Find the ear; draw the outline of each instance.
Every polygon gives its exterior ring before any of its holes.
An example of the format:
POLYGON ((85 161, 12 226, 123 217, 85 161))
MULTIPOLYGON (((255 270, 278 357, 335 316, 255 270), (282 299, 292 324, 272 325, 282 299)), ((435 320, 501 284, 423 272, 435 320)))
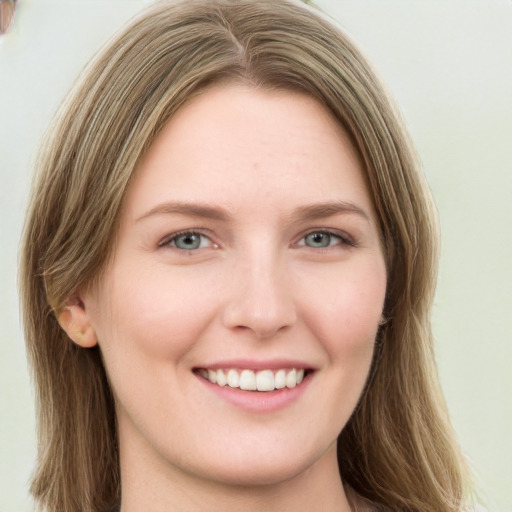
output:
POLYGON ((63 330, 66 332, 70 339, 83 348, 92 348, 98 344, 96 333, 90 322, 89 316, 83 302, 78 295, 73 295, 68 300, 63 308, 58 315, 58 321, 63 330))

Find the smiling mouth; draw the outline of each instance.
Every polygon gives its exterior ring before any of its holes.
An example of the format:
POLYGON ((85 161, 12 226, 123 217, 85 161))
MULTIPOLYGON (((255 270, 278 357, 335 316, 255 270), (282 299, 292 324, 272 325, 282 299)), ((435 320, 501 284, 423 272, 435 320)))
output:
POLYGON ((311 371, 303 368, 281 369, 273 370, 267 369, 258 371, 254 371, 249 369, 213 369, 201 368, 194 371, 199 375, 213 384, 223 387, 225 386, 246 391, 253 391, 268 392, 288 388, 293 388, 302 383, 303 379, 308 376, 311 371))

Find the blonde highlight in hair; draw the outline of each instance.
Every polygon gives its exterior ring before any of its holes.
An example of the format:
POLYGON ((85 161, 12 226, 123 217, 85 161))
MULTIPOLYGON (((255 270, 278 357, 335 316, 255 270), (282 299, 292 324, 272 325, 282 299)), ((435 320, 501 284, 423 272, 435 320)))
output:
POLYGON ((72 343, 58 324, 57 315, 71 295, 100 277, 114 249, 123 200, 140 160, 164 125, 187 100, 218 83, 236 81, 258 88, 298 91, 311 95, 327 107, 348 132, 361 157, 379 221, 388 265, 388 285, 385 309, 386 322, 380 328, 370 377, 357 409, 338 438, 339 471, 344 482, 383 511, 452 512, 465 510, 470 481, 452 431, 436 374, 430 328, 430 313, 437 271, 437 221, 432 201, 399 116, 363 57, 345 35, 309 8, 283 0, 193 0, 155 5, 128 26, 93 60, 59 111, 40 156, 23 238, 20 283, 27 347, 37 389, 39 456, 31 490, 44 510, 63 512, 103 512, 118 506, 121 492, 114 401, 99 349, 84 349, 72 343))

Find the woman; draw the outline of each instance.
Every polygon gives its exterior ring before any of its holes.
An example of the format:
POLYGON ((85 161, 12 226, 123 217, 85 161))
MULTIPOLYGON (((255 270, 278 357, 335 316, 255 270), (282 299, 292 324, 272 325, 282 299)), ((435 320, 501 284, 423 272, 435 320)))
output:
POLYGON ((370 510, 461 511, 468 505, 468 476, 450 426, 437 381, 432 352, 429 315, 435 283, 437 252, 436 220, 432 203, 400 120, 366 62, 346 37, 309 8, 285 1, 202 1, 157 4, 135 21, 94 60, 61 109, 41 157, 24 235, 21 282, 27 343, 38 392, 40 455, 31 490, 42 506, 54 511, 159 510, 370 510))

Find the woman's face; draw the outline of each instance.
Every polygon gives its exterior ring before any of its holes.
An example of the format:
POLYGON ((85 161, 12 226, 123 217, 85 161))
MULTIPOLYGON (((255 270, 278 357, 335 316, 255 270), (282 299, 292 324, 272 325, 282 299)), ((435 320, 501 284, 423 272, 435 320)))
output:
POLYGON ((97 337, 116 401, 122 467, 138 464, 149 476, 154 471, 233 484, 277 483, 316 467, 336 468, 336 439, 355 408, 367 378, 386 289, 386 272, 376 218, 358 159, 347 135, 319 103, 299 93, 261 91, 237 85, 225 85, 209 90, 182 107, 161 132, 145 156, 127 194, 114 257, 100 285, 82 296, 84 307, 97 337))

